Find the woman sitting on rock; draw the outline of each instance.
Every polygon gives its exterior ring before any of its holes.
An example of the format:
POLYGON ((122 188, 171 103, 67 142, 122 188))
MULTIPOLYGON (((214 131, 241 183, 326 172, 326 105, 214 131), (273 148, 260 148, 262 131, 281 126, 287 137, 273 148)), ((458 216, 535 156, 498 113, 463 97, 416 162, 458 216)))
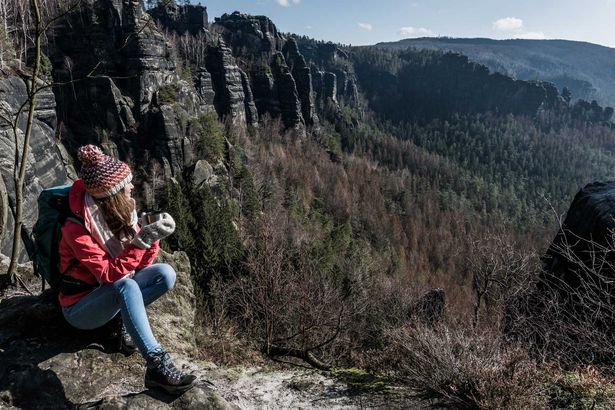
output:
POLYGON ((77 218, 68 218, 62 228, 62 236, 59 248, 60 258, 60 271, 64 273, 59 298, 65 319, 73 326, 80 329, 93 329, 104 325, 120 313, 128 339, 132 339, 146 360, 145 386, 149 388, 161 388, 170 393, 177 394, 187 390, 193 385, 196 376, 183 373, 174 366, 168 354, 156 340, 150 327, 145 307, 173 287, 176 274, 172 267, 166 264, 152 264, 159 251, 159 241, 174 232, 175 222, 167 212, 157 221, 139 228, 134 200, 131 196, 132 184, 132 174, 128 165, 105 154, 96 146, 88 145, 79 149, 78 156, 82 164, 80 178, 74 182, 69 194, 69 207, 77 218))

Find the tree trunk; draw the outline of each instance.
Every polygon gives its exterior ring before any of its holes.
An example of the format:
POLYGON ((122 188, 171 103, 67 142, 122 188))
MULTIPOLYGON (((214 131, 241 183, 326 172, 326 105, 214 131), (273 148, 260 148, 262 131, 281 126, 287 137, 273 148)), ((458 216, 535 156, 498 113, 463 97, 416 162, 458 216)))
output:
POLYGON ((36 101, 37 87, 37 79, 39 75, 41 54, 41 18, 38 0, 31 0, 31 4, 34 16, 34 32, 35 54, 32 77, 28 92, 29 107, 28 112, 28 116, 20 162, 19 160, 19 143, 16 132, 15 135, 16 139, 15 144, 15 170, 14 177, 16 201, 15 204, 15 218, 11 259, 7 274, 9 284, 15 284, 15 274, 20 251, 21 239, 21 232, 23 224, 23 190, 29 150, 29 143, 32 131, 36 101))

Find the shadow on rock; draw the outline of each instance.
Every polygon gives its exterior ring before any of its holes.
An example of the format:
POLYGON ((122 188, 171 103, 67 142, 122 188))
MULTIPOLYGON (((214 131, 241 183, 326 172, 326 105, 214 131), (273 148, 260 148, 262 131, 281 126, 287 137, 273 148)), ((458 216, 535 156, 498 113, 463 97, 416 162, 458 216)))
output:
POLYGON ((106 343, 104 330, 85 331, 77 330, 65 322, 60 309, 55 300, 55 295, 48 291, 39 296, 17 296, 2 300, 0 304, 0 405, 11 405, 28 409, 51 408, 73 408, 73 404, 66 396, 65 389, 57 374, 53 370, 41 368, 39 364, 64 353, 74 353, 89 347, 104 351, 106 343))

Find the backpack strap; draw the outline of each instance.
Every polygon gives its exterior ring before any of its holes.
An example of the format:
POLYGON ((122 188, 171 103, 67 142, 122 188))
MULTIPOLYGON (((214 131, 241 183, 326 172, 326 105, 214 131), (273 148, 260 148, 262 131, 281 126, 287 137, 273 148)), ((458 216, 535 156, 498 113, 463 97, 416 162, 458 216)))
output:
MULTIPOLYGON (((95 289, 99 285, 92 285, 75 278, 68 276, 67 274, 70 270, 79 265, 80 261, 74 257, 69 263, 68 267, 61 273, 60 292, 68 296, 83 292, 89 290, 95 289)), ((83 220, 73 214, 72 214, 64 220, 69 220, 78 224, 84 226, 83 220)))
MULTIPOLYGON (((80 262, 78 259, 74 258, 70 262, 67 268, 62 272, 60 272, 61 276, 63 277, 72 269, 77 266, 80 262)), ((66 218, 64 222, 68 221, 69 220, 80 225, 84 227, 85 226, 83 220, 80 218, 71 213, 71 215, 67 217, 66 218)))

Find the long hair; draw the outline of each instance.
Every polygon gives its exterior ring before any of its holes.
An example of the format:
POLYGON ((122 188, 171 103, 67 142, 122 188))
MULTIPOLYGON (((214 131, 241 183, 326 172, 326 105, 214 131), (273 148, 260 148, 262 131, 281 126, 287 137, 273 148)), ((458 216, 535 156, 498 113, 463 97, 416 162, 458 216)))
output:
POLYGON ((136 233, 132 226, 132 215, 134 207, 134 200, 127 197, 123 189, 111 196, 100 199, 96 199, 109 228, 116 238, 123 240, 127 239, 132 240, 136 233))

